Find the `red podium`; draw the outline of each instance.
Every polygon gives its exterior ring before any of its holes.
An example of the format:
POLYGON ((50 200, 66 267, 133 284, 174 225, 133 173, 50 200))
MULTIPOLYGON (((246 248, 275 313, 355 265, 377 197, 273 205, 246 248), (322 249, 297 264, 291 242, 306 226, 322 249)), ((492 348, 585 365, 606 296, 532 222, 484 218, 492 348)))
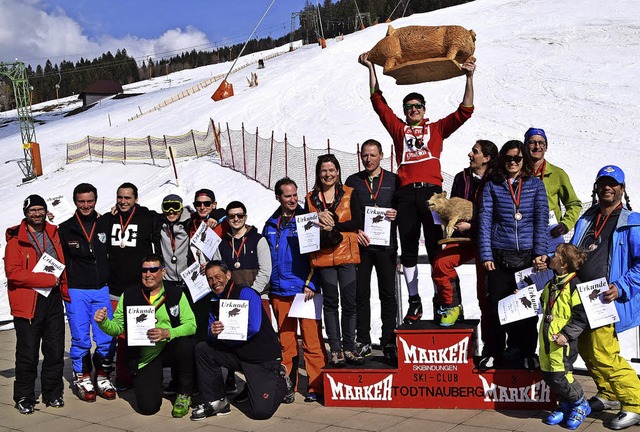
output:
POLYGON ((473 358, 475 335, 478 320, 464 320, 451 327, 444 328, 430 321, 421 321, 409 326, 401 326, 396 331, 398 351, 398 368, 393 367, 384 363, 381 357, 368 358, 366 364, 358 369, 325 367, 323 371, 325 406, 360 407, 436 408, 497 409, 539 410, 555 408, 555 399, 552 395, 550 389, 542 379, 540 371, 508 369, 479 371, 475 368, 473 358))

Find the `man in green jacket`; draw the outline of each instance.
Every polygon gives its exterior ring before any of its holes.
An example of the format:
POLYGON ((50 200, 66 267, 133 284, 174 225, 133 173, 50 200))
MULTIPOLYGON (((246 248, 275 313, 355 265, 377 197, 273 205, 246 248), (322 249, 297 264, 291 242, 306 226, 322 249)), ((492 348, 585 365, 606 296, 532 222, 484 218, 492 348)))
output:
POLYGON ((127 341, 127 351, 130 368, 135 372, 134 388, 138 411, 146 416, 159 412, 162 401, 162 370, 164 366, 173 366, 176 373, 177 390, 178 394, 172 412, 173 417, 184 417, 189 411, 194 381, 194 354, 196 325, 195 317, 183 292, 178 288, 162 285, 166 271, 162 257, 157 254, 150 254, 143 258, 141 266, 142 286, 138 289, 127 290, 121 297, 111 320, 107 316, 106 308, 98 309, 93 317, 102 331, 112 336, 116 336, 125 333, 127 341), (146 340, 133 342, 135 325, 155 318, 155 327, 146 331, 146 340), (155 317, 150 317, 143 313, 135 316, 135 323, 126 321, 133 317, 134 309, 146 306, 155 306, 155 317))
POLYGON ((535 175, 541 179, 545 185, 550 213, 551 238, 556 238, 568 233, 574 226, 581 213, 582 204, 575 193, 568 176, 564 170, 546 161, 545 157, 548 147, 547 137, 544 130, 539 128, 529 128, 524 135, 524 143, 534 163, 535 175), (561 203, 565 208, 564 216, 561 210, 561 203))

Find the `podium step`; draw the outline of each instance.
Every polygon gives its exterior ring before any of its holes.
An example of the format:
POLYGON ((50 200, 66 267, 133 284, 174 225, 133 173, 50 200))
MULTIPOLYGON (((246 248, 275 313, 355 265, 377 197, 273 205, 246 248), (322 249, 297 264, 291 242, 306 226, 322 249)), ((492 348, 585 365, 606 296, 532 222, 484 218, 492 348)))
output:
POLYGON ((463 320, 450 327, 444 328, 430 321, 420 321, 410 325, 404 325, 395 330, 398 349, 398 368, 385 363, 382 356, 368 357, 364 367, 323 368, 325 406, 366 407, 500 409, 537 410, 554 408, 555 400, 539 371, 512 369, 493 369, 479 372, 475 367, 473 355, 475 340, 474 333, 479 320, 463 320))

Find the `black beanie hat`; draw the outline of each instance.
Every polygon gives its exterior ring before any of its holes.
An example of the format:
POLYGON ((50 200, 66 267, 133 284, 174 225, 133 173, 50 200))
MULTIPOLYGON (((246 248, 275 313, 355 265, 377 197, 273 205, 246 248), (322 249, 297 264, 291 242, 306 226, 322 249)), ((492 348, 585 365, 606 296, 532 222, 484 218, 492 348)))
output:
POLYGON ((41 196, 34 194, 29 196, 24 200, 23 207, 23 212, 26 216, 28 209, 35 206, 40 206, 44 207, 46 213, 47 209, 47 205, 46 202, 41 196))

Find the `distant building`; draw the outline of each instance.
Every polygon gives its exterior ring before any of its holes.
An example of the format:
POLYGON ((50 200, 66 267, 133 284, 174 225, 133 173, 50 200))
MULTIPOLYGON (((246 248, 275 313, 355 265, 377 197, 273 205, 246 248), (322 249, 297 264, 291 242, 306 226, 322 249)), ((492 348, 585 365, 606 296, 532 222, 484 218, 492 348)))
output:
POLYGON ((83 106, 87 106, 107 97, 123 93, 122 85, 116 81, 110 80, 98 80, 85 88, 78 98, 83 100, 83 106))

